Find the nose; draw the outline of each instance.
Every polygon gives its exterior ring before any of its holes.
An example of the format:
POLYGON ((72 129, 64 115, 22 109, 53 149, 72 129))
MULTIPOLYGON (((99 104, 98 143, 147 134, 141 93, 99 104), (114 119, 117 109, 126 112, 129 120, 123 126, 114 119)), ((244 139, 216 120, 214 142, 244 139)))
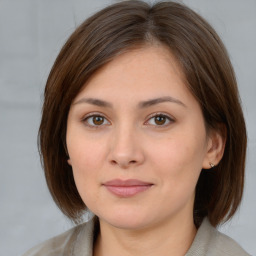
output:
POLYGON ((128 169, 126 168, 134 167, 140 165, 144 162, 145 158, 141 143, 140 142, 139 135, 134 129, 125 127, 127 128, 122 129, 118 129, 115 134, 112 135, 110 146, 109 157, 110 164, 118 166, 123 169, 128 169))

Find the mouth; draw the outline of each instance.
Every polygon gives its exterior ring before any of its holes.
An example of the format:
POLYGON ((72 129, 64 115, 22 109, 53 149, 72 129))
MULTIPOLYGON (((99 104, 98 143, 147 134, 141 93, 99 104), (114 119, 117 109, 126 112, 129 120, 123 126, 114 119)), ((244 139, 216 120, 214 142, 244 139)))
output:
POLYGON ((116 179, 104 183, 103 186, 109 191, 113 194, 119 197, 125 197, 125 198, 134 196, 147 190, 151 188, 154 185, 151 183, 146 182, 142 181, 133 179, 125 180, 116 179))

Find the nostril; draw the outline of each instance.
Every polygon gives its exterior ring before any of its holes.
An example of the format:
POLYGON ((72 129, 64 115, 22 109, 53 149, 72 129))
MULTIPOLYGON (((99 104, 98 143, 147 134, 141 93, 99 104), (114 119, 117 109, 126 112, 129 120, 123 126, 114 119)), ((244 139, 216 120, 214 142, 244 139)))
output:
POLYGON ((110 163, 113 165, 119 165, 124 167, 125 166, 129 167, 127 166, 134 164, 138 163, 137 162, 136 160, 126 161, 120 161, 120 162, 115 160, 111 160, 110 163))
POLYGON ((111 160, 111 164, 115 165, 116 164, 118 163, 114 160, 111 160))

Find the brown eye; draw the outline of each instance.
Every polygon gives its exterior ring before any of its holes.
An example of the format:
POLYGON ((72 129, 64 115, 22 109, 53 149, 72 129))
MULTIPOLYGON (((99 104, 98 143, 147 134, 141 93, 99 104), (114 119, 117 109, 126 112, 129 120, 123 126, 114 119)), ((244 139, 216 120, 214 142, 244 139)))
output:
POLYGON ((148 123, 151 125, 156 126, 165 126, 169 124, 174 121, 172 118, 166 115, 162 114, 158 114, 153 116, 149 119, 148 123))
POLYGON ((83 121, 87 126, 96 127, 105 125, 109 125, 110 124, 105 117, 98 115, 92 115, 90 116, 85 118, 83 121))
POLYGON ((104 123, 104 118, 100 116, 94 116, 92 120, 95 125, 100 125, 104 123))
POLYGON ((153 117, 155 118, 155 122, 157 125, 161 125, 165 124, 166 120, 166 117, 164 116, 155 116, 157 117, 153 117))

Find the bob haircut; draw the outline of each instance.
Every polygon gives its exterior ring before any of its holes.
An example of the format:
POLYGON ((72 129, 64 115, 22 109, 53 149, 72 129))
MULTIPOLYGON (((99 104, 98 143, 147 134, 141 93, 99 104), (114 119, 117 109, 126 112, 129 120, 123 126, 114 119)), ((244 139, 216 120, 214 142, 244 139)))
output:
POLYGON ((63 213, 76 223, 80 222, 84 213, 87 209, 79 194, 75 184, 71 167, 67 162, 68 156, 65 143, 67 119, 70 107, 75 97, 84 87, 89 78, 98 70, 117 56, 130 50, 152 45, 160 44, 168 48, 178 61, 185 75, 187 86, 200 105, 205 120, 206 130, 219 130, 226 142, 223 158, 218 165, 210 170, 202 170, 196 188, 194 207, 194 223, 198 227, 206 215, 212 225, 216 226, 232 217, 240 204, 243 192, 246 151, 247 140, 245 123, 242 111, 234 72, 226 50, 221 40, 213 28, 201 17, 192 10, 182 4, 168 1, 160 2, 150 5, 142 1, 132 0, 130 1, 122 1, 111 5, 96 13, 81 24, 69 38, 61 50, 50 72, 45 89, 41 123, 38 136, 39 149, 48 187, 54 200, 63 213))

